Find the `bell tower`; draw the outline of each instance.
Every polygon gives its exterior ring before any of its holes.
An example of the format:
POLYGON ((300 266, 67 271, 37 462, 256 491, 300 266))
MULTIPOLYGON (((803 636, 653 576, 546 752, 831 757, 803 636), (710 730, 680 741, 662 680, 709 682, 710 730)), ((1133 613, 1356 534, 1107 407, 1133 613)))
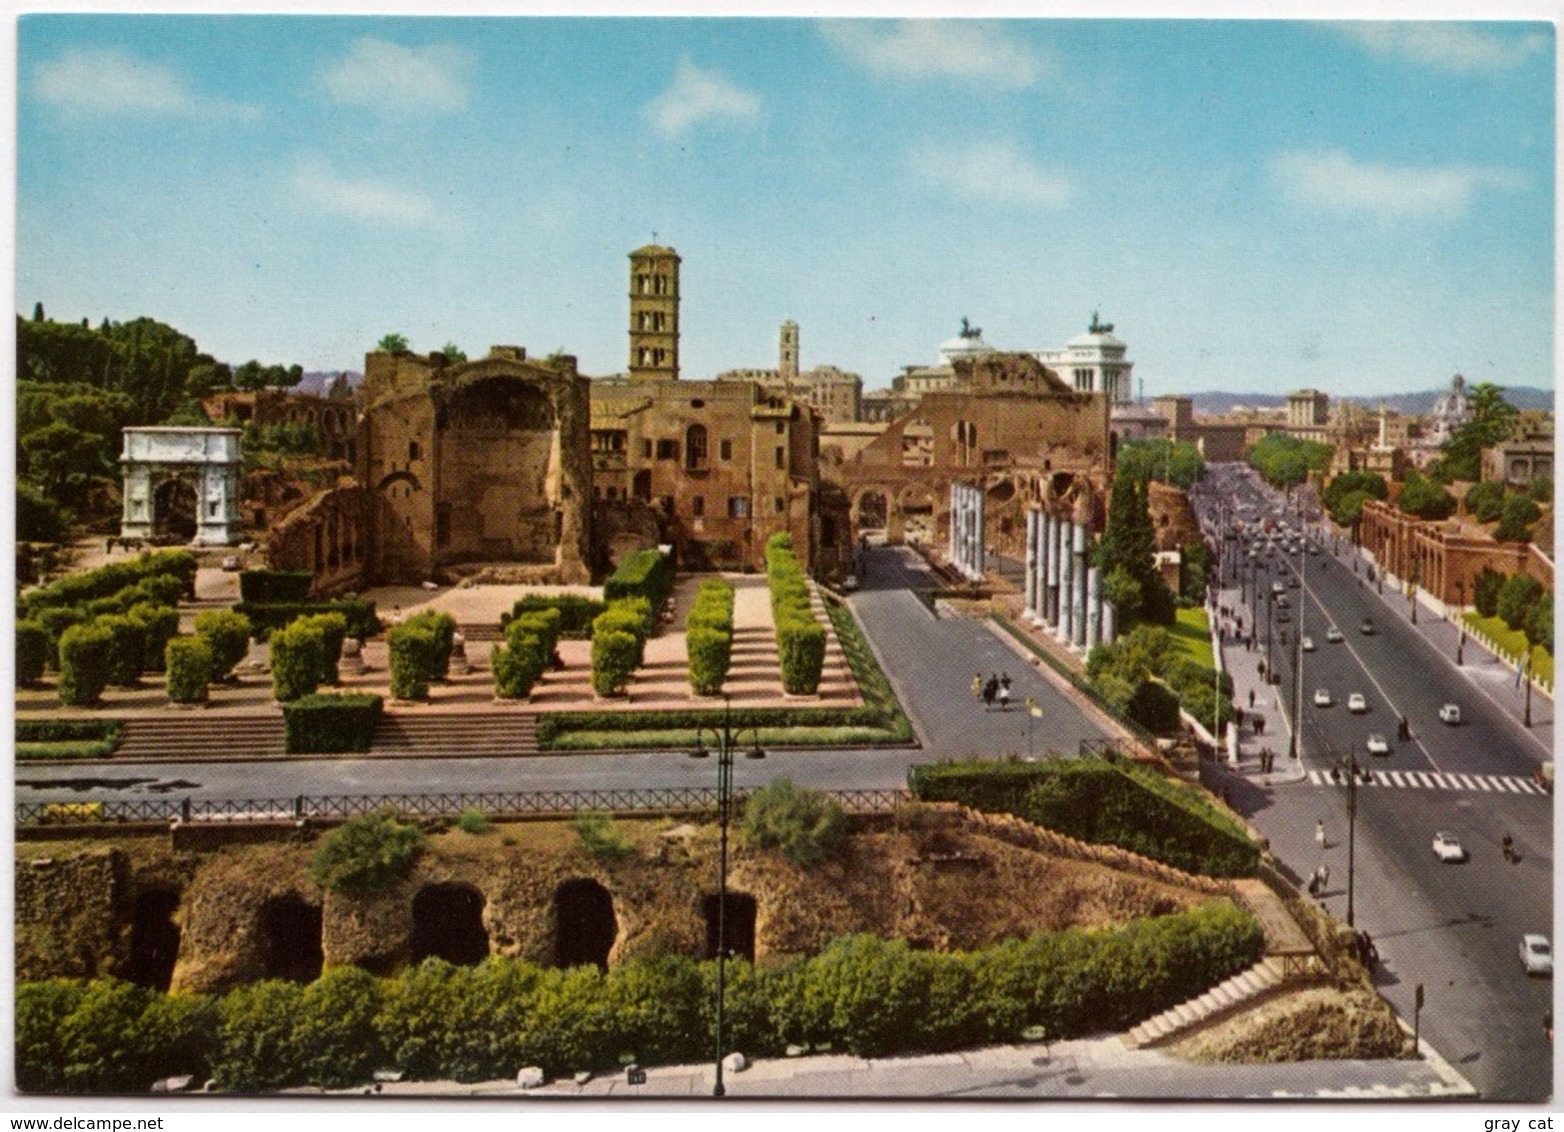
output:
POLYGON ((781 324, 779 350, 779 373, 783 382, 789 385, 798 379, 799 373, 799 327, 795 321, 787 320, 781 324))
POLYGON ((642 247, 630 253, 629 338, 629 373, 632 381, 676 381, 679 375, 679 278, 680 258, 674 249, 653 244, 642 247))

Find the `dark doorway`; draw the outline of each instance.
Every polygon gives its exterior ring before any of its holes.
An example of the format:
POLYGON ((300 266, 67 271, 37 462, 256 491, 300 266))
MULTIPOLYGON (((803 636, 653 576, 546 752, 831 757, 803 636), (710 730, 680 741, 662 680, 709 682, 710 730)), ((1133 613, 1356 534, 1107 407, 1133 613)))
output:
POLYGON ((863 494, 859 499, 858 530, 877 530, 886 527, 888 520, 888 505, 886 496, 882 492, 872 491, 863 494))
POLYGON ((482 895, 470 885, 450 883, 426 886, 418 891, 413 900, 413 926, 411 944, 414 962, 435 956, 457 965, 475 965, 489 956, 489 937, 482 921, 484 902, 482 895))
POLYGON ((178 893, 166 890, 154 890, 141 894, 135 901, 130 938, 130 954, 125 976, 129 981, 164 993, 169 989, 180 943, 180 931, 173 918, 179 902, 178 893))
POLYGON ((320 976, 323 964, 322 935, 322 912, 320 907, 307 903, 299 897, 290 895, 268 901, 262 908, 261 917, 262 944, 265 961, 265 977, 284 979, 301 983, 313 982, 320 976))
POLYGON ((643 469, 635 473, 632 484, 632 494, 635 499, 649 503, 652 497, 652 483, 650 470, 643 469))
POLYGON ((741 957, 753 962, 755 950, 755 931, 757 908, 756 899, 749 894, 729 892, 721 902, 717 894, 708 894, 703 898, 702 907, 707 926, 706 959, 716 958, 719 946, 719 905, 722 910, 722 931, 729 957, 741 957))
POLYGON ((577 879, 562 884, 556 891, 554 902, 556 919, 556 962, 559 967, 595 965, 606 972, 608 956, 617 935, 617 924, 613 910, 612 898, 604 887, 591 879, 577 879))
POLYGON ((154 493, 153 538, 158 541, 188 543, 194 539, 197 527, 197 509, 199 505, 195 488, 189 483, 180 479, 169 479, 158 485, 154 493))

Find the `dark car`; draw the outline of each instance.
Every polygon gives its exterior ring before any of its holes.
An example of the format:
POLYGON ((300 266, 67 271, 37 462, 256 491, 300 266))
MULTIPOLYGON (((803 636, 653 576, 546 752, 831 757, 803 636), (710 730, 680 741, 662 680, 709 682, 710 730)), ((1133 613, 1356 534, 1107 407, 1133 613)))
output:
POLYGON ((1374 624, 1371 618, 1364 618, 1360 626, 1360 632, 1364 635, 1374 635, 1376 631, 1374 624))

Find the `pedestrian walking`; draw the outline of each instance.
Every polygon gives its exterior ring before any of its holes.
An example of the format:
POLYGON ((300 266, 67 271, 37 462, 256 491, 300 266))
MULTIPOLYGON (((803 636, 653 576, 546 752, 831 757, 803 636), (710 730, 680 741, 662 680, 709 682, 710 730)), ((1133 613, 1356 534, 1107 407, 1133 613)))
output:
POLYGON ((975 700, 981 700, 982 696, 983 682, 980 672, 975 674, 971 686, 971 691, 975 700))
POLYGON ((1002 711, 1008 711, 1010 699, 1010 693, 1011 683, 1008 673, 1002 675, 999 686, 999 698, 1000 706, 1002 711))
POLYGON ((1325 825, 1322 818, 1316 822, 1315 839, 1319 847, 1326 848, 1326 836, 1325 825))
POLYGON ((1255 702, 1255 692, 1253 688, 1250 688, 1248 692, 1248 703, 1250 708, 1253 709, 1255 702))
POLYGON ((983 685, 982 697, 985 707, 985 711, 990 711, 998 692, 998 682, 997 677, 991 675, 990 679, 983 685))

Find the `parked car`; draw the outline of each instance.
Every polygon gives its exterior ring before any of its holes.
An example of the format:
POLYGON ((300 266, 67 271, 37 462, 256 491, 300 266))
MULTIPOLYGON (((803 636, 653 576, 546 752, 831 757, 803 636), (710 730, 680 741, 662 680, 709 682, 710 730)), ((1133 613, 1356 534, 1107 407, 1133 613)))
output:
POLYGON ((1348 708, 1349 712, 1361 714, 1367 712, 1368 708, 1365 696, 1360 693, 1353 693, 1349 695, 1348 704, 1348 708))
POLYGON ((1303 652, 1313 652, 1315 649, 1315 644, 1313 638, 1308 636, 1303 636, 1301 643, 1301 648, 1303 652))
POLYGON ((1327 641, 1331 643, 1340 643, 1345 639, 1340 629, 1333 625, 1328 627, 1326 634, 1327 641))
POLYGON ((1461 721, 1461 714, 1460 707, 1454 703, 1445 703, 1439 710, 1438 714, 1441 721, 1450 725, 1458 725, 1461 721))
POLYGON ((1284 596, 1286 587, 1282 581, 1279 580, 1272 583, 1272 591, 1274 595, 1284 596))
POLYGON ((1389 744, 1384 736, 1379 733, 1371 733, 1366 740, 1366 749, 1370 755, 1388 756, 1390 752, 1389 744))
POLYGON ((1467 853, 1456 836, 1447 832, 1441 831, 1435 833, 1432 843, 1433 852, 1440 861, 1448 863, 1458 863, 1467 860, 1467 853))
POLYGON ((1333 702, 1331 692, 1326 688, 1319 688, 1315 690, 1313 697, 1313 702, 1316 707, 1327 707, 1332 706, 1333 702))
POLYGON ((1546 936, 1539 934, 1526 934, 1521 939, 1519 949, 1519 958, 1527 975, 1540 975, 1552 977, 1553 969, 1551 946, 1546 936))
POLYGON ((859 587, 859 582, 856 575, 849 574, 844 577, 841 583, 841 589, 845 592, 851 592, 856 591, 859 587))

